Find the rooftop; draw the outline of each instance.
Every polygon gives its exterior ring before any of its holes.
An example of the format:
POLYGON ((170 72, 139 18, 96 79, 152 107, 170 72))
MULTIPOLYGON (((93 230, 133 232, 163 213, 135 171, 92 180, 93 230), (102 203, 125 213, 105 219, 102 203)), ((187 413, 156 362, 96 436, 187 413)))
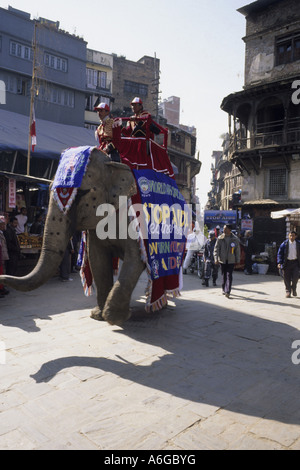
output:
POLYGON ((245 16, 246 16, 254 12, 265 9, 274 4, 282 2, 284 0, 257 0, 253 2, 238 9, 236 10, 239 12, 245 16))

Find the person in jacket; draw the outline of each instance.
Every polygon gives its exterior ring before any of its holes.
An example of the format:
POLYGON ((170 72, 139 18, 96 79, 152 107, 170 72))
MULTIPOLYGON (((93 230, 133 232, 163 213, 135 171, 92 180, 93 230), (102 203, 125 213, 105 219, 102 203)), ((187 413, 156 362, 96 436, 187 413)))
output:
POLYGON ((277 267, 282 270, 286 293, 287 298, 291 297, 291 291, 293 296, 297 296, 296 290, 299 277, 300 261, 300 241, 296 239, 298 234, 294 231, 290 231, 288 237, 280 246, 277 255, 277 267))
POLYGON ((146 137, 146 121, 138 120, 138 118, 145 117, 145 118, 150 117, 149 112, 143 109, 143 102, 139 97, 135 97, 131 102, 131 106, 134 113, 131 119, 127 123, 127 127, 122 129, 122 134, 126 136, 135 137, 133 138, 142 137, 146 137))
POLYGON ((96 131, 95 136, 99 141, 99 146, 98 148, 108 155, 112 161, 120 162, 120 157, 119 153, 112 142, 113 136, 113 127, 114 119, 110 117, 110 108, 108 104, 102 102, 93 109, 99 113, 100 124, 96 131))
POLYGON ((215 231, 211 230, 209 233, 209 239, 206 241, 204 249, 204 260, 205 264, 204 271, 204 285, 209 286, 209 280, 212 275, 213 286, 216 286, 216 282, 218 275, 218 271, 219 265, 216 265, 214 259, 214 249, 217 239, 215 235, 215 231))
POLYGON ((245 266, 244 273, 248 275, 252 275, 252 256, 255 254, 256 250, 256 245, 251 231, 247 230, 245 233, 245 240, 244 244, 245 250, 245 266))
POLYGON ((217 238, 214 250, 214 257, 216 265, 220 264, 221 268, 222 276, 222 286, 223 294, 227 297, 231 296, 230 295, 232 285, 233 273, 234 266, 240 262, 240 245, 239 238, 232 233, 232 226, 229 224, 225 224, 223 233, 217 238))
POLYGON ((13 215, 10 219, 10 223, 8 224, 4 234, 6 241, 9 258, 6 263, 6 274, 11 275, 16 275, 17 270, 18 266, 18 262, 20 257, 20 247, 18 239, 16 232, 16 228, 18 224, 18 220, 13 215))
POLYGON ((156 125, 152 121, 151 114, 143 108, 143 103, 140 97, 135 97, 131 102, 131 107, 134 114, 127 123, 126 127, 122 129, 122 135, 127 137, 136 138, 142 137, 145 138, 147 137, 147 124, 146 119, 150 119, 149 131, 149 135, 150 139, 154 140, 154 135, 159 135, 160 131, 156 125), (146 118, 143 120, 138 118, 146 118))

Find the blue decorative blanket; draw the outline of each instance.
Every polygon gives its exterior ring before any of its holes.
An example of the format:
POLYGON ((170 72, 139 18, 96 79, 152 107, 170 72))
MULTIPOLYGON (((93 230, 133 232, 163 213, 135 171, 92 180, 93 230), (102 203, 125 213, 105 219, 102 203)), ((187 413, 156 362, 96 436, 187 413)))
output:
POLYGON ((76 195, 78 189, 81 185, 83 176, 84 176, 89 160, 91 152, 94 148, 90 146, 84 146, 80 147, 67 148, 61 155, 60 161, 52 187, 54 199, 55 199, 59 207, 63 213, 67 213, 76 195))

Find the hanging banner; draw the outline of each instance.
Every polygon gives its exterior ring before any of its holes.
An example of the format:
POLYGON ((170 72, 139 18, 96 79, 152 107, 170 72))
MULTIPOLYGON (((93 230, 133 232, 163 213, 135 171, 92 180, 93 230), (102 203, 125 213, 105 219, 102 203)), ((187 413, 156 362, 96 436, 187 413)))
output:
POLYGON ((210 226, 210 227, 214 227, 217 225, 231 224, 236 225, 237 221, 237 212, 234 210, 205 210, 204 213, 204 224, 206 224, 210 226))
POLYGON ((14 209, 16 206, 16 180, 14 179, 9 179, 8 182, 8 208, 10 209, 14 209))

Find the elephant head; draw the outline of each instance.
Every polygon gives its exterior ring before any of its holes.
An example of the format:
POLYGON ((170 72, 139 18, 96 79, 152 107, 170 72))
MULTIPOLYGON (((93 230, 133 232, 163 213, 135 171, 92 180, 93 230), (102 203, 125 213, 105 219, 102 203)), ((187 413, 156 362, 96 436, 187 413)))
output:
POLYGON ((93 149, 90 155, 90 160, 75 199, 69 211, 65 214, 60 210, 54 198, 50 186, 50 197, 49 208, 45 224, 43 243, 40 258, 34 270, 24 277, 0 276, 0 282, 22 291, 29 291, 35 289, 43 284, 56 273, 57 269, 61 262, 70 238, 76 230, 94 230, 100 218, 96 216, 97 207, 101 204, 106 203, 112 204, 118 209, 119 196, 123 195, 129 197, 136 192, 135 180, 129 167, 121 163, 112 162, 106 155, 97 149, 93 149))

